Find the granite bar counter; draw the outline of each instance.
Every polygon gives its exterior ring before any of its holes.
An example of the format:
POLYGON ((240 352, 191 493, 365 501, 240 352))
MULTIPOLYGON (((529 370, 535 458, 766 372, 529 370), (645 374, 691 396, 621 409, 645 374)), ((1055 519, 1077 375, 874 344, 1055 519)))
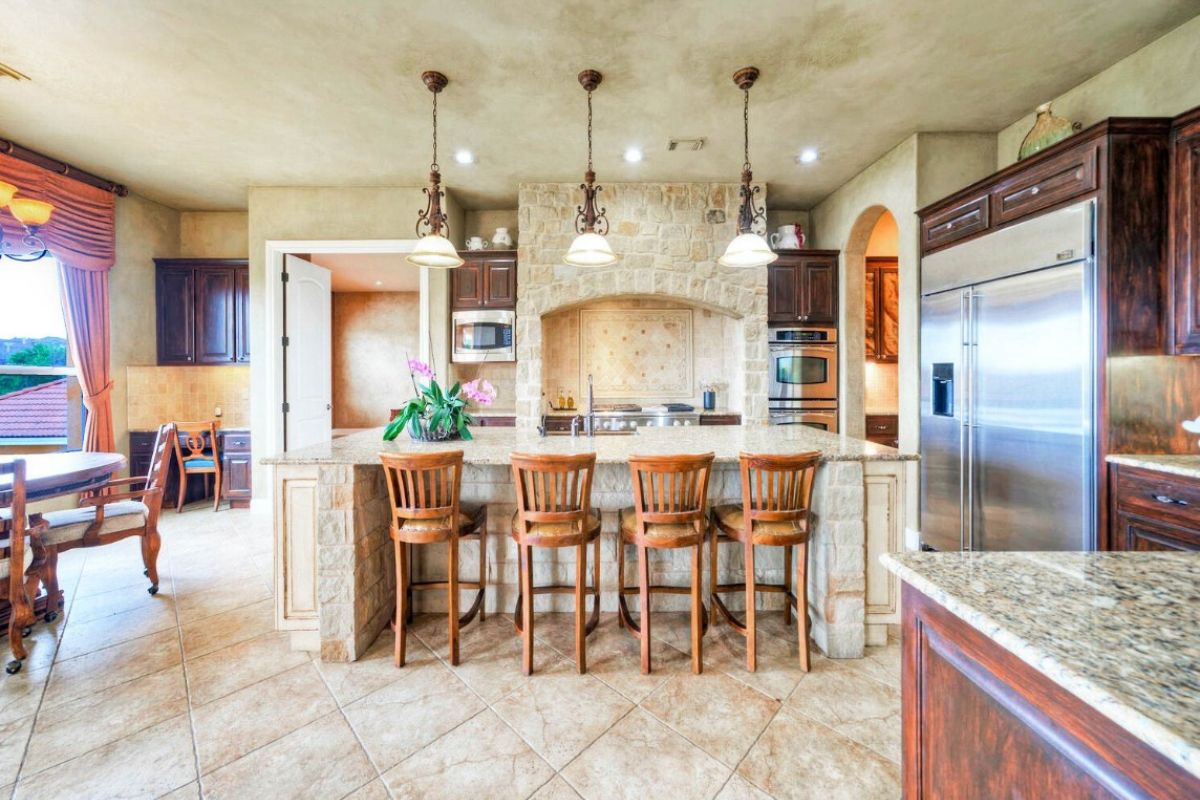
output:
MULTIPOLYGON (((587 437, 547 436, 521 428, 475 428, 472 442, 418 443, 405 436, 384 443, 380 427, 263 460, 272 466, 275 540, 276 625, 291 632, 293 647, 320 651, 325 660, 355 660, 387 625, 394 606, 395 576, 388 526, 390 510, 379 453, 464 450, 463 503, 487 504, 488 611, 511 612, 517 593, 516 549, 510 538, 510 519, 515 508, 510 453, 597 453, 592 505, 602 511, 602 608, 616 610, 617 509, 633 504, 627 461, 630 456, 713 451, 716 459, 709 490, 710 502, 740 499, 739 452, 786 453, 820 450, 823 461, 814 484, 812 545, 809 549, 809 595, 814 643, 827 655, 846 658, 861 657, 865 643, 884 643, 887 624, 899 621, 899 586, 880 564, 878 556, 902 549, 905 527, 910 524, 907 485, 914 456, 868 442, 800 426, 699 426, 641 429, 636 435, 587 437)), ((533 579, 541 583, 573 581, 574 553, 538 552, 533 579)), ((691 575, 688 554, 667 552, 652 558, 652 581, 685 584, 691 575)), ((418 580, 445 575, 445 548, 417 548, 418 580)), ((762 581, 780 582, 783 568, 781 548, 765 548, 758 561, 762 581)), ((740 580, 741 555, 723 547, 719 567, 721 579, 740 580)), ((536 610, 569 610, 571 599, 564 596, 539 596, 536 610)), ((417 600, 420 610, 444 610, 443 593, 421 593, 417 600)), ((459 556, 464 576, 475 570, 476 547, 467 543, 459 556)), ((684 608, 686 597, 655 597, 655 609, 684 608)), ((768 595, 762 607, 773 608, 782 598, 768 595)))
POLYGON ((904 731, 905 796, 1109 796, 1200 797, 1200 556, 1187 553, 1095 553, 908 553, 883 555, 884 564, 904 581, 904 731))

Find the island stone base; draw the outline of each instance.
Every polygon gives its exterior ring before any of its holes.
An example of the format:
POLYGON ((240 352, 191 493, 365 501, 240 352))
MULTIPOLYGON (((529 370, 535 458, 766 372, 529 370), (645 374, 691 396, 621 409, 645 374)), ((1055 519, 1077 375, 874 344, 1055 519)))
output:
MULTIPOLYGON (((358 659, 388 625, 395 605, 394 551, 389 535, 390 507, 381 466, 371 465, 277 464, 275 470, 276 576, 277 626, 292 632, 293 647, 319 650, 322 660, 345 661, 358 659)), ((809 609, 813 642, 831 658, 861 658, 867 638, 879 641, 898 610, 894 586, 874 587, 873 625, 868 625, 868 550, 898 550, 902 528, 903 466, 895 462, 846 461, 823 462, 814 481, 813 534, 809 547, 809 609), (868 520, 884 530, 867 532, 868 520)), ((487 611, 512 613, 517 597, 517 550, 509 532, 515 503, 511 469, 501 465, 467 465, 463 468, 462 503, 487 505, 487 611)), ((633 502, 628 467, 622 464, 601 464, 597 466, 592 503, 603 515, 601 551, 602 610, 617 610, 617 510, 633 502)), ((534 584, 574 582, 575 556, 572 549, 534 549, 534 584)), ((651 552, 651 581, 686 586, 691 578, 689 550, 651 552)), ((444 545, 416 546, 414 560, 417 579, 444 579, 447 551, 444 545)), ((715 465, 709 492, 710 502, 737 501, 741 491, 736 465, 715 465)), ((782 582, 783 549, 763 547, 756 551, 757 573, 761 582, 782 582)), ((741 548, 721 545, 718 572, 721 582, 737 582, 744 578, 741 548)), ((461 577, 467 581, 477 574, 478 545, 468 541, 460 546, 461 577)), ((537 611, 568 611, 574 606, 570 596, 542 595, 534 602, 537 611)), ((445 611, 446 598, 443 592, 418 592, 415 600, 419 611, 445 611)), ((653 610, 687 610, 687 596, 654 597, 653 610)), ((760 593, 759 609, 782 608, 782 596, 760 593)), ((636 580, 636 553, 626 548, 627 582, 636 580)), ((741 598, 726 596, 730 608, 742 608, 741 598)), ((707 552, 703 595, 708 603, 707 552)))

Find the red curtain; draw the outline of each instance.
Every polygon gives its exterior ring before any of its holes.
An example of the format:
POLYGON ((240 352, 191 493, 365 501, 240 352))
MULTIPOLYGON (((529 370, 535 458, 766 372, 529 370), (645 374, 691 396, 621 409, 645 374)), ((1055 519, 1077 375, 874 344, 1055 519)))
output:
MULTIPOLYGON (((49 222, 38 232, 59 264, 68 342, 77 371, 88 415, 84 435, 84 449, 90 451, 112 451, 116 449, 112 418, 111 394, 108 275, 115 259, 114 211, 115 199, 111 193, 0 153, 0 179, 18 186, 18 195, 51 202, 55 210, 49 222)), ((0 213, 0 224, 7 242, 19 244, 23 231, 9 213, 0 213)))

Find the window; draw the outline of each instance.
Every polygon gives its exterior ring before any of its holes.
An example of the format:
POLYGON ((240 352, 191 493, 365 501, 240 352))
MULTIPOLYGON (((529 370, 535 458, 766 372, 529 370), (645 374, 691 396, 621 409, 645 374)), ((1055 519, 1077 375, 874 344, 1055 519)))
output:
POLYGON ((79 446, 83 420, 81 396, 74 368, 69 364, 65 327, 59 292, 56 263, 51 258, 25 263, 0 258, 0 298, 6 299, 0 310, 0 446, 79 446))

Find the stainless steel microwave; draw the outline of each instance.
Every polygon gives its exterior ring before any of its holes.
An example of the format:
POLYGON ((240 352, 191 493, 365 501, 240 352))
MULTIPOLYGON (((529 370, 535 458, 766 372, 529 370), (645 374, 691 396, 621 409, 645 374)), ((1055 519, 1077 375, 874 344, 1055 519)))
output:
POLYGON ((485 362, 515 362, 515 346, 514 342, 515 312, 511 310, 474 310, 453 312, 452 317, 452 361, 476 363, 485 362))

